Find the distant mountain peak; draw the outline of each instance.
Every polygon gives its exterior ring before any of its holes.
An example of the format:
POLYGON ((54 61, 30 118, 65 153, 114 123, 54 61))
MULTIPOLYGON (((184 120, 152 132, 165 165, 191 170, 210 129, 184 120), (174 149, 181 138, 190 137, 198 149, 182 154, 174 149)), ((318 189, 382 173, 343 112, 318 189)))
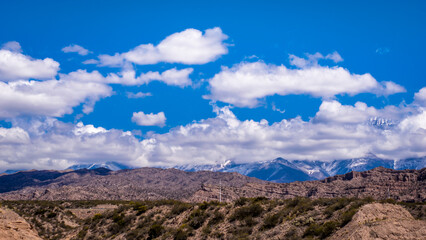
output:
POLYGON ((120 163, 114 162, 105 162, 101 163, 97 163, 85 164, 81 164, 73 165, 67 168, 68 169, 76 170, 81 169, 87 169, 92 170, 90 169, 104 168, 113 171, 128 169, 130 169, 132 168, 128 166, 120 163))

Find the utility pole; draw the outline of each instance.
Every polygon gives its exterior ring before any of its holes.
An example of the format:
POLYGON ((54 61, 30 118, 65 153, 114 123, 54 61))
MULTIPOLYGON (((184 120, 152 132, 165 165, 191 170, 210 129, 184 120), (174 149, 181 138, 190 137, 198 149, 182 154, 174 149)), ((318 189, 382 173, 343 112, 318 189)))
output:
POLYGON ((222 197, 221 194, 222 196, 221 189, 221 179, 220 181, 220 202, 221 204, 222 197))

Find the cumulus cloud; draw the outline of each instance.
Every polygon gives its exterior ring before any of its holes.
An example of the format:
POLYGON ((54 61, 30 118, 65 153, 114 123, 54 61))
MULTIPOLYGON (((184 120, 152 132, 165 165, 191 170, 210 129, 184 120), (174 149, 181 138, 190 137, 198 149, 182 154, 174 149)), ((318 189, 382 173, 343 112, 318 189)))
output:
POLYGON ((16 144, 22 144, 29 143, 30 138, 29 137, 28 133, 26 131, 19 127, 15 127, 8 129, 4 128, 0 128, 0 143, 1 145, 16 144))
POLYGON ((423 88, 418 91, 420 92, 415 93, 415 103, 419 104, 425 107, 426 107, 426 87, 423 87, 423 88))
MULTIPOLYGON (((96 163, 100 161, 115 161, 138 167, 147 166, 173 166, 183 164, 207 164, 222 162, 230 159, 240 163, 262 161, 280 157, 288 159, 329 160, 362 157, 372 153, 380 157, 390 159, 399 159, 426 156, 426 112, 424 108, 414 104, 399 106, 389 106, 378 109, 361 102, 351 105, 345 105, 333 100, 323 102, 315 116, 306 122, 300 118, 286 119, 272 124, 265 120, 239 120, 233 113, 231 107, 213 107, 216 117, 193 122, 184 126, 178 126, 163 134, 153 134, 139 142, 132 133, 113 129, 106 129, 99 126, 64 123, 52 118, 40 120, 14 119, 11 128, 0 128, 0 170, 11 169, 51 168, 62 169, 77 163, 96 163), (387 128, 383 128, 379 125, 387 122, 371 122, 371 118, 391 120, 394 124, 387 128)), ((133 115, 147 125, 154 125, 165 121, 164 113, 148 114, 141 112, 133 115)))
POLYGON ((162 73, 150 71, 146 73, 143 73, 136 77, 136 73, 134 69, 130 68, 125 68, 119 73, 110 73, 105 77, 97 71, 88 72, 85 70, 79 70, 66 74, 62 74, 61 77, 62 79, 85 82, 96 82, 108 84, 118 84, 132 86, 136 85, 136 86, 150 83, 152 81, 159 81, 163 82, 168 85, 183 87, 193 84, 189 76, 193 72, 193 68, 187 68, 179 70, 175 68, 170 69, 163 72, 162 73))
POLYGON ((10 82, 19 80, 34 79, 42 80, 49 79, 53 78, 57 73, 59 69, 59 63, 50 58, 40 59, 34 59, 29 56, 22 54, 19 43, 15 42, 11 42, 4 44, 2 49, 0 49, 0 81, 10 82))
POLYGON ((89 55, 87 54, 91 53, 90 51, 79 45, 73 44, 70 45, 63 48, 62 49, 63 52, 66 53, 77 53, 82 56, 89 55))
POLYGON ((145 113, 141 111, 142 112, 134 112, 132 117, 131 120, 138 125, 143 126, 158 126, 162 127, 165 126, 166 118, 164 112, 160 112, 156 114, 152 113, 146 114, 145 113))
MULTIPOLYGON (((81 123, 75 125, 61 122, 55 119, 46 119, 44 120, 33 120, 28 124, 23 124, 26 128, 15 127, 9 128, 0 128, 0 171, 11 169, 64 169, 74 164, 81 163, 96 163, 106 161, 115 161, 130 165, 140 157, 143 156, 143 145, 131 133, 113 129, 108 130, 90 125, 85 125, 81 123)), ((143 163, 143 160, 138 160, 139 164, 143 163)))
POLYGON ((181 32, 175 33, 167 37, 157 45, 149 44, 142 44, 127 52, 123 53, 117 53, 113 55, 99 55, 99 62, 101 66, 120 66, 124 64, 125 61, 141 65, 154 64, 161 62, 191 64, 204 64, 215 60, 221 56, 228 53, 228 50, 226 44, 222 42, 228 38, 219 27, 214 28, 205 30, 204 34, 200 31, 196 29, 187 29, 181 32))
POLYGON ((69 81, 65 80, 47 80, 45 81, 18 81, 6 83, 0 82, 0 118, 12 118, 20 116, 45 116, 60 117, 65 114, 69 114, 73 112, 73 108, 83 103, 83 112, 90 113, 93 109, 93 105, 101 98, 112 95, 112 88, 102 83, 90 82, 69 81))
POLYGON ((426 156, 426 112, 420 109, 416 113, 399 117, 393 113, 394 108, 384 109, 376 109, 360 102, 353 106, 333 102, 324 102, 316 116, 308 121, 303 121, 300 117, 271 124, 264 120, 258 121, 248 120, 242 121, 236 118, 229 107, 221 108, 216 108, 217 117, 204 120, 175 128, 165 134, 158 134, 149 139, 143 141, 150 149, 146 155, 146 161, 159 163, 171 166, 180 164, 201 163, 216 163, 231 159, 237 162, 256 162, 281 157, 292 160, 298 159, 305 160, 329 160, 362 157, 372 153, 382 158, 395 159, 426 156), (384 118, 391 115, 395 116, 395 125, 386 129, 370 123, 371 117, 384 118))
MULTIPOLYGON (((317 59, 321 57, 312 55, 312 59, 304 60, 305 62, 293 59, 292 64, 300 67, 292 70, 283 65, 278 66, 271 64, 267 64, 261 61, 253 62, 244 62, 237 64, 230 68, 225 67, 212 78, 208 80, 211 93, 204 98, 229 103, 241 107, 255 107, 259 105, 259 101, 265 97, 274 95, 307 94, 325 99, 330 99, 337 95, 343 94, 354 95, 367 92, 379 95, 388 95, 405 91, 404 87, 392 82, 378 82, 369 74, 358 74, 350 73, 349 70, 339 67, 319 66, 313 59, 317 59)), ((328 58, 338 59, 335 56, 328 58)))

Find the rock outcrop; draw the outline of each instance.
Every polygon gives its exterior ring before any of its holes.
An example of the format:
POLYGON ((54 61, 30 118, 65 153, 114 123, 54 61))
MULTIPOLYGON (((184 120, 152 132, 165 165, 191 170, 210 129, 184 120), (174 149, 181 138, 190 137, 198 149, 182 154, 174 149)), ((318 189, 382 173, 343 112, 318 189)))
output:
POLYGON ((339 230, 330 237, 330 240, 339 240, 343 239, 354 240, 369 240, 380 239, 397 240, 426 239, 426 228, 425 221, 415 220, 409 212, 399 205, 374 203, 363 206, 354 216, 351 222, 349 222, 346 226, 339 230))
POLYGON ((11 210, 6 208, 0 208, 0 239, 15 240, 41 240, 41 239, 36 232, 30 225, 27 221, 11 210))

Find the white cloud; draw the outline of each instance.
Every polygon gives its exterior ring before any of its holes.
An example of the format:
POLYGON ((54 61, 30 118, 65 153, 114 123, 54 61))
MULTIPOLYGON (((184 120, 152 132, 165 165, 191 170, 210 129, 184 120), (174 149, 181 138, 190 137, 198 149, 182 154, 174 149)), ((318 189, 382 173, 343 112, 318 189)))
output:
POLYGON ((238 120, 228 107, 216 109, 217 117, 175 128, 165 134, 156 134, 150 139, 144 140, 145 145, 150 146, 149 154, 145 154, 145 161, 171 166, 182 164, 197 163, 216 163, 231 159, 237 162, 256 162, 281 157, 288 159, 329 160, 362 157, 371 153, 384 158, 393 159, 426 156, 426 112, 420 109, 414 114, 405 115, 400 119, 393 113, 394 107, 376 109, 360 102, 353 106, 342 105, 336 101, 331 102, 324 102, 315 118, 308 121, 297 118, 270 124, 265 120, 257 121, 250 120, 242 121, 238 120), (372 116, 380 118, 392 115, 396 117, 394 126, 385 129, 369 123, 372 116), (362 117, 356 117, 358 113, 362 117))
MULTIPOLYGON (((321 97, 325 99, 329 99, 337 95, 343 94, 354 95, 367 92, 374 93, 378 95, 387 95, 405 91, 403 87, 391 82, 378 82, 368 73, 362 75, 351 73, 346 69, 339 67, 320 66, 310 60, 299 61, 298 59, 293 59, 292 64, 303 68, 294 69, 290 69, 283 65, 266 64, 260 61, 250 63, 244 62, 235 65, 231 68, 223 67, 221 71, 212 78, 208 80, 211 94, 205 97, 205 98, 228 103, 241 107, 255 107, 259 105, 259 101, 265 97, 274 95, 307 94, 317 97, 321 97)), ((316 60, 320 56, 310 57, 316 60)))
POLYGON ((24 144, 29 143, 30 139, 30 138, 26 131, 21 128, 17 127, 7 129, 5 128, 0 128, 0 143, 1 145, 10 144, 24 144))
POLYGON ((22 52, 22 49, 20 44, 18 43, 20 42, 13 41, 9 41, 11 42, 7 42, 3 44, 1 48, 5 50, 8 50, 12 52, 22 52))
POLYGON ((175 68, 170 69, 163 72, 162 73, 149 71, 149 72, 140 74, 137 78, 136 73, 134 69, 130 69, 124 68, 119 74, 111 73, 105 77, 97 71, 88 72, 85 70, 79 70, 66 74, 62 74, 60 75, 62 79, 85 82, 98 82, 108 84, 117 84, 126 85, 130 86, 147 84, 153 81, 160 81, 165 83, 168 85, 183 87, 193 84, 189 76, 193 71, 192 67, 179 70, 175 68))
POLYGON ((421 105, 425 107, 426 107, 426 87, 423 87, 423 88, 418 91, 420 92, 415 93, 415 101, 416 103, 421 105))
POLYGON ((82 62, 84 64, 99 64, 99 61, 94 59, 89 59, 82 62))
MULTIPOLYGON (((64 169, 74 164, 81 163, 97 163, 107 161, 115 161, 130 165, 141 156, 143 156, 143 145, 128 132, 113 129, 107 130, 91 125, 77 124, 76 126, 53 119, 43 120, 32 120, 25 129, 17 127, 7 128, 0 128, 0 156, 1 162, 0 167, 0 171, 8 169, 64 169)), ((142 164, 143 160, 137 161, 142 164)))
POLYGON ((16 45, 14 51, 10 51, 11 48, 10 44, 5 47, 9 49, 0 49, 0 81, 4 81, 8 82, 20 80, 32 79, 36 79, 43 80, 53 78, 57 73, 59 69, 59 63, 50 58, 40 59, 32 59, 31 57, 24 55, 18 51, 17 46, 16 45))
POLYGON ((326 101, 322 102, 318 111, 315 116, 312 120, 314 123, 341 124, 353 124, 364 123, 371 119, 377 118, 384 119, 389 119, 398 120, 411 113, 415 113, 414 109, 406 107, 401 108, 390 105, 382 109, 377 109, 373 107, 368 107, 366 103, 362 102, 356 102, 354 106, 348 105, 343 105, 339 102, 334 100, 332 101, 326 101))
POLYGON ((160 112, 156 114, 152 113, 146 114, 145 113, 141 111, 142 112, 134 112, 132 117, 131 120, 138 125, 143 126, 158 126, 162 127, 165 126, 166 118, 164 112, 160 112))
POLYGON ((91 53, 90 51, 79 45, 73 44, 70 45, 63 48, 62 49, 63 52, 66 53, 77 53, 82 56, 89 55, 87 54, 91 53))
POLYGON ((107 130, 101 127, 94 127, 94 125, 88 124, 90 125, 85 125, 81 122, 79 122, 75 127, 73 131, 74 134, 80 136, 78 135, 95 134, 100 133, 104 133, 108 132, 107 130))
POLYGON ((111 56, 109 55, 100 55, 99 58, 101 66, 121 66, 126 61, 141 65, 154 64, 161 62, 191 64, 204 64, 215 60, 221 56, 228 53, 227 45, 222 42, 228 38, 219 27, 210 29, 206 29, 204 34, 200 31, 196 29, 187 29, 181 32, 175 33, 162 40, 159 44, 155 46, 152 44, 143 44, 125 53, 117 53, 111 56))
POLYGON ((152 95, 150 92, 145 93, 143 92, 132 93, 134 92, 127 92, 126 95, 129 98, 135 99, 138 98, 144 98, 149 96, 153 96, 152 95))
POLYGON ((315 66, 318 66, 318 61, 321 60, 331 60, 335 63, 341 62, 344 60, 343 59, 338 52, 334 52, 325 56, 322 55, 322 54, 318 52, 314 54, 306 54, 307 58, 307 59, 296 56, 292 54, 289 55, 290 63, 290 64, 299 68, 303 68, 315 66))
POLYGON ((60 117, 65 114, 69 114, 73 112, 73 108, 83 103, 84 113, 89 113, 93 108, 94 103, 101 98, 112 95, 112 88, 102 83, 90 82, 84 82, 61 80, 47 80, 45 81, 18 81, 7 83, 0 82, 0 118, 12 118, 20 116, 45 116, 60 117))
MULTIPOLYGON (((96 163, 100 161, 115 161, 134 166, 173 166, 181 164, 201 164, 216 163, 231 159, 237 162, 252 162, 268 160, 278 157, 289 159, 328 160, 362 157, 371 153, 383 158, 393 159, 426 156, 426 111, 422 107, 412 104, 398 107, 390 106, 378 109, 359 102, 354 105, 344 105, 336 101, 324 101, 316 115, 307 122, 299 118, 287 119, 271 124, 264 120, 259 121, 249 120, 241 121, 232 112, 230 107, 219 108, 214 106, 215 117, 176 127, 164 134, 153 134, 140 142, 131 133, 113 129, 106 129, 99 126, 64 123, 52 118, 41 120, 15 119, 12 123, 12 128, 0 128, 0 158, 3 162, 0 166, 0 170, 11 169, 51 168, 62 169, 77 163, 96 163), (390 119, 394 124, 387 129, 371 123, 370 118, 390 119)), ((147 120, 152 125, 165 122, 164 113, 154 114, 134 113, 135 118, 147 120)))

